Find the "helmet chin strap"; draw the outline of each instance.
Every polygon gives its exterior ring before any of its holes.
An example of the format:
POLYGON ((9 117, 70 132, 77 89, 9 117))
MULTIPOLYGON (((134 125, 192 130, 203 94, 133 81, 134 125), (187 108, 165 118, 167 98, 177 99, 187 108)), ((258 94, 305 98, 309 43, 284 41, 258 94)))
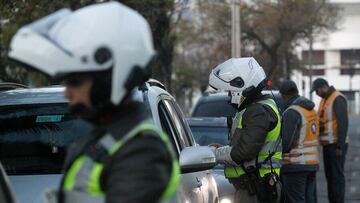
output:
POLYGON ((231 90, 230 95, 231 99, 230 102, 232 105, 236 105, 236 109, 237 107, 238 109, 245 100, 247 98, 242 95, 242 92, 232 92, 231 90))

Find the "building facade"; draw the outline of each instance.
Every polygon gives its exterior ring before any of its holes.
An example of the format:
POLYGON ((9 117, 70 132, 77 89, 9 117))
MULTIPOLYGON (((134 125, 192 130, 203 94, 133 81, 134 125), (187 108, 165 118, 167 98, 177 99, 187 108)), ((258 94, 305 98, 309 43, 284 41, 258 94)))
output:
MULTIPOLYGON (((325 40, 315 40, 313 47, 312 61, 313 67, 311 72, 309 66, 310 65, 306 65, 304 70, 300 71, 295 71, 292 78, 297 84, 302 95, 310 97, 310 90, 311 82, 309 78, 310 72, 313 80, 320 77, 327 79, 330 85, 332 85, 346 95, 349 101, 349 112, 352 114, 360 114, 360 0, 330 0, 331 3, 338 5, 341 9, 342 18, 339 24, 339 30, 328 35, 325 40)), ((305 64, 308 60, 309 52, 309 45, 304 44, 300 50, 300 54, 305 64)), ((319 104, 320 98, 313 93, 312 97, 316 104, 319 104)))

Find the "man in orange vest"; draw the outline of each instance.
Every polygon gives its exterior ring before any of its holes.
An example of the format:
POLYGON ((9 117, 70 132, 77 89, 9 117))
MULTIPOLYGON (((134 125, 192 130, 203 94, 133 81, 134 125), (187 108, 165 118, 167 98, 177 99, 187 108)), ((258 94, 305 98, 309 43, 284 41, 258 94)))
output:
POLYGON ((347 100, 343 94, 336 90, 333 86, 329 86, 328 82, 324 79, 320 78, 314 81, 313 84, 312 91, 316 91, 316 94, 322 98, 319 108, 318 113, 320 121, 320 141, 323 148, 324 165, 328 188, 328 198, 330 203, 340 203, 344 202, 345 190, 345 181, 344 170, 345 158, 348 146, 348 138, 347 134, 348 128, 348 119, 347 100))
POLYGON ((312 203, 316 202, 316 180, 315 182, 316 172, 319 167, 318 145, 319 127, 319 122, 315 109, 314 111, 315 104, 311 101, 299 95, 297 86, 292 80, 287 80, 282 82, 280 89, 281 98, 284 103, 285 110, 282 117, 282 128, 283 162, 281 173, 284 189, 284 202, 287 203, 306 203, 312 203))

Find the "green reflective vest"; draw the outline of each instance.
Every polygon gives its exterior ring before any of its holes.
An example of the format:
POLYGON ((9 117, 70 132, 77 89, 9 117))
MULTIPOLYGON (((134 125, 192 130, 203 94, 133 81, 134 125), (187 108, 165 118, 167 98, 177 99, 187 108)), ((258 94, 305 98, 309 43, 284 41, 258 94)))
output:
MULTIPOLYGON (((62 189, 64 193, 64 203, 100 203, 105 202, 105 195, 100 186, 100 177, 104 167, 104 163, 95 162, 92 158, 84 154, 75 160, 70 167, 68 171, 64 176, 64 183, 62 189)), ((180 168, 176 157, 167 136, 153 125, 150 121, 146 121, 141 123, 126 135, 119 140, 115 140, 113 136, 109 134, 104 135, 98 142, 98 143, 107 150, 109 156, 111 156, 121 149, 124 144, 138 135, 142 132, 146 131, 155 132, 150 135, 159 136, 161 140, 165 143, 172 158, 172 173, 167 187, 161 197, 161 202, 168 202, 175 193, 180 180, 180 168)))
MULTIPOLYGON (((276 113, 278 120, 276 127, 267 133, 264 144, 259 153, 257 159, 257 163, 261 163, 259 171, 261 178, 266 174, 271 172, 271 166, 275 172, 279 175, 281 166, 282 154, 282 150, 281 143, 279 143, 281 138, 280 134, 281 124, 280 114, 277 107, 276 102, 272 99, 267 99, 262 101, 256 102, 264 105, 268 105, 276 113), (271 159, 264 163, 263 163, 268 156, 271 152, 275 152, 271 159)), ((239 177, 244 174, 245 174, 244 170, 240 167, 230 166, 225 166, 224 174, 225 172, 225 177, 230 178, 235 178, 239 177)), ((233 120, 233 124, 231 129, 230 136, 234 134, 236 128, 243 128, 242 121, 242 116, 246 109, 244 110, 236 114, 233 120)), ((244 165, 245 168, 256 165, 256 159, 254 156, 254 159, 248 162, 245 162, 244 165)))

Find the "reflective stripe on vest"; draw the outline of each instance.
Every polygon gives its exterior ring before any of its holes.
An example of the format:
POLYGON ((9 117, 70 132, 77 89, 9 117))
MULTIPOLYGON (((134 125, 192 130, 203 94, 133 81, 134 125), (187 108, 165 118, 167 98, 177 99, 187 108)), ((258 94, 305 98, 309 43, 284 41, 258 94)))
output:
MULTIPOLYGON (((105 202, 105 195, 100 186, 100 177, 105 164, 96 162, 86 155, 82 155, 74 161, 67 173, 64 176, 64 184, 63 186, 65 203, 70 203, 74 202, 81 203, 100 203, 105 202)), ((109 156, 111 156, 121 149, 124 144, 142 132, 147 131, 155 132, 156 136, 160 137, 165 144, 172 158, 172 170, 170 179, 166 189, 161 197, 161 202, 166 202, 173 197, 175 193, 180 180, 180 168, 176 156, 166 135, 155 127, 149 120, 140 124, 122 138, 119 140, 115 140, 113 136, 109 134, 104 135, 98 142, 101 146, 107 150, 109 156)))
MULTIPOLYGON (((281 123, 280 116, 277 106, 274 100, 269 99, 257 102, 258 103, 269 106, 276 113, 278 121, 275 128, 268 132, 266 136, 264 144, 258 155, 258 164, 262 163, 259 170, 260 176, 264 176, 266 174, 271 172, 271 167, 279 176, 280 171, 282 155, 282 151, 281 142, 279 139, 281 139, 280 134, 281 123), (263 163, 272 151, 276 153, 265 163, 263 163)), ((224 171, 225 177, 230 178, 235 178, 239 177, 244 174, 245 174, 244 170, 240 167, 226 166, 224 171)), ((243 128, 242 121, 242 117, 245 110, 241 112, 236 116, 235 116, 232 128, 234 133, 236 128, 243 128), (238 122, 234 122, 238 119, 238 122)), ((256 165, 256 158, 251 161, 243 163, 245 168, 256 165)))
POLYGON ((283 164, 290 164, 313 165, 319 163, 318 145, 319 129, 319 121, 316 114, 315 110, 308 110, 298 105, 291 105, 284 113, 291 109, 297 111, 301 116, 301 123, 298 140, 296 141, 296 145, 291 149, 289 153, 284 153, 283 158, 283 164))
POLYGON ((338 135, 338 131, 337 133, 338 127, 337 121, 338 122, 335 112, 334 114, 333 111, 333 104, 335 100, 338 96, 340 96, 346 99, 345 96, 338 91, 334 91, 326 100, 324 99, 321 100, 318 113, 319 115, 320 121, 320 125, 323 125, 323 130, 320 134, 320 140, 322 145, 337 143, 338 135))

